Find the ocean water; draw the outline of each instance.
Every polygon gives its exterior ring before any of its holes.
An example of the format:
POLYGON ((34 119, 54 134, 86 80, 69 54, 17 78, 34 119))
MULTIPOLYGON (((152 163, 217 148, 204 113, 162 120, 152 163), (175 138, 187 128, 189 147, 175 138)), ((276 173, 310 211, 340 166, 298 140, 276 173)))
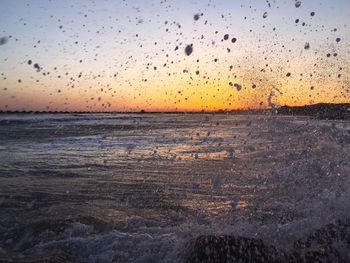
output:
MULTIPOLYGON (((316 229, 340 219, 350 218, 350 122, 317 120, 311 118, 264 115, 192 114, 35 114, 1 114, 0 122, 0 258, 27 261, 47 257, 55 257, 63 262, 70 260, 82 262, 184 262, 191 242, 200 235, 232 235, 259 238, 283 251, 290 251, 294 243, 316 229)), ((349 248, 344 248, 344 253, 349 255, 349 248)))

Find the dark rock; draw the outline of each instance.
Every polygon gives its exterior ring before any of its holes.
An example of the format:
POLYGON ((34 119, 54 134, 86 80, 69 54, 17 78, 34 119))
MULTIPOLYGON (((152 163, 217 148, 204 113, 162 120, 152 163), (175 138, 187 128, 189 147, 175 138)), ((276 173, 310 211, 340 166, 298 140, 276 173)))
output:
POLYGON ((236 238, 232 236, 200 236, 195 240, 187 258, 187 262, 277 262, 279 255, 277 251, 274 247, 265 245, 262 240, 242 237, 236 238))
POLYGON ((350 262, 350 219, 346 220, 339 220, 333 224, 329 224, 315 231, 306 237, 298 240, 294 244, 294 251, 290 258, 292 262, 308 262, 350 262))
POLYGON ((278 251, 275 247, 266 245, 262 240, 253 238, 226 236, 200 236, 192 243, 187 255, 187 262, 259 262, 298 263, 327 262, 350 262, 350 219, 345 220, 339 220, 335 223, 327 225, 321 228, 316 230, 293 243, 293 250, 288 254, 283 251, 278 251))

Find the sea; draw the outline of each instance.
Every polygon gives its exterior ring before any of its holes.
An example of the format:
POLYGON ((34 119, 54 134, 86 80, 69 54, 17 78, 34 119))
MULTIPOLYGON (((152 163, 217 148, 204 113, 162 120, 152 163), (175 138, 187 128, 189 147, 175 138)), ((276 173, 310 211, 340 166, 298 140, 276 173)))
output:
MULTIPOLYGON (((239 236, 258 239, 287 253, 295 249, 295 243, 325 226, 350 218, 350 121, 319 120, 309 117, 280 116, 270 113, 262 115, 240 115, 229 113, 135 113, 57 114, 0 114, 0 262, 38 262, 46 258, 59 262, 185 262, 194 240, 202 235, 229 236, 239 236)), ((338 251, 345 258, 350 255, 349 241, 336 240, 338 251)))

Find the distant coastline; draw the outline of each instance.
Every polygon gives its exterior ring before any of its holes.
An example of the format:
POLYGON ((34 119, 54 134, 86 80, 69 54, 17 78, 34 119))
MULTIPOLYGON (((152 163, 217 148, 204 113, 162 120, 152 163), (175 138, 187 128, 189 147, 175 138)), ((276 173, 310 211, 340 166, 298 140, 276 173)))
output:
POLYGON ((289 106, 285 105, 280 107, 275 111, 272 109, 240 109, 236 110, 198 111, 147 111, 143 110, 137 111, 72 111, 18 111, 20 110, 12 111, 0 111, 0 114, 237 114, 241 114, 245 115, 252 114, 269 114, 274 112, 279 115, 302 116, 307 116, 314 117, 320 119, 329 119, 350 120, 350 103, 333 104, 331 103, 320 103, 316 104, 300 106, 289 106))
POLYGON ((322 103, 310 105, 300 106, 284 106, 280 107, 277 111, 278 114, 282 115, 305 116, 310 116, 321 119, 327 119, 350 120, 350 103, 336 104, 322 103))

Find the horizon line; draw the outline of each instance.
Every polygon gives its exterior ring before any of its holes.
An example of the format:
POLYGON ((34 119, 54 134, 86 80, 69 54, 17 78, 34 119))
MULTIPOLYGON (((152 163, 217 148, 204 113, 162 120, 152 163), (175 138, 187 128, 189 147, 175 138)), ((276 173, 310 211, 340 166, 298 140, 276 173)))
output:
POLYGON ((208 110, 167 110, 161 111, 163 110, 154 110, 148 111, 143 109, 136 111, 86 111, 80 110, 82 111, 58 110, 0 110, 0 114, 14 114, 18 113, 45 114, 57 114, 61 113, 68 114, 91 114, 95 113, 126 114, 137 114, 160 113, 168 113, 166 114, 177 113, 191 114, 198 113, 237 113, 252 112, 261 113, 268 112, 285 107, 290 108, 297 108, 304 107, 317 106, 324 105, 322 106, 349 105, 350 108, 350 103, 324 103, 320 103, 303 105, 297 106, 292 106, 286 105, 280 106, 275 109, 271 107, 272 108, 256 108, 236 109, 228 110, 230 109, 208 110))

